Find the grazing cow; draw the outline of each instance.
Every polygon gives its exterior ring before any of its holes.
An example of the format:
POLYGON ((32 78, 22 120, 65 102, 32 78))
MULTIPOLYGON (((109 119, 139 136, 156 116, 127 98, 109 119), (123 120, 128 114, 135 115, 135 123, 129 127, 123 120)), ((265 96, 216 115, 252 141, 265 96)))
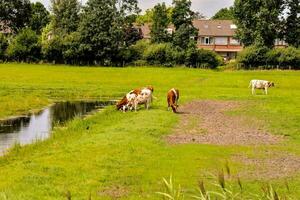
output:
POLYGON ((251 80, 249 85, 249 89, 251 86, 252 90, 252 95, 256 94, 255 93, 255 89, 263 89, 266 95, 268 94, 268 88, 273 87, 275 87, 275 84, 273 82, 262 80, 251 80))
POLYGON ((135 109, 135 111, 137 110, 137 106, 140 104, 145 104, 145 108, 149 109, 149 107, 152 101, 153 96, 152 95, 153 91, 154 91, 153 87, 150 86, 145 88, 133 90, 131 91, 120 101, 116 104, 118 110, 122 110, 124 112, 127 110, 131 110, 135 109))
POLYGON ((167 99, 168 107, 168 111, 170 107, 171 107, 174 113, 177 113, 178 104, 179 96, 179 90, 177 89, 173 89, 175 88, 171 89, 167 94, 167 99))

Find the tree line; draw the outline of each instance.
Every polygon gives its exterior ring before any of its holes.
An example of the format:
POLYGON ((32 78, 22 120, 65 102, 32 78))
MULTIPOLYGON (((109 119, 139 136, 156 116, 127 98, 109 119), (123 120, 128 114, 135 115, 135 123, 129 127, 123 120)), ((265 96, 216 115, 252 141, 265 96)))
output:
MULTIPOLYGON (((0 60, 35 62, 43 60, 48 62, 86 65, 87 64, 123 66, 127 64, 150 64, 170 66, 177 65, 184 65, 194 67, 207 67, 214 68, 223 63, 221 57, 212 51, 197 49, 197 41, 198 31, 193 25, 193 20, 204 18, 202 14, 191 11, 191 0, 173 0, 173 5, 169 7, 162 3, 147 11, 144 15, 140 15, 140 11, 137 0, 88 0, 85 6, 81 5, 78 0, 51 0, 51 13, 40 3, 32 3, 28 0, 0 0, 0 29, 5 32, 10 29, 10 33, 0 34, 0 60), (151 23, 151 41, 143 41, 141 33, 136 24, 151 23), (170 25, 174 26, 174 31, 167 30, 170 25)), ((233 8, 221 9, 212 19, 232 19, 238 27, 236 37, 247 47, 238 58, 241 63, 254 66, 266 62, 261 60, 255 64, 248 60, 249 54, 265 53, 262 58, 270 55, 279 54, 283 57, 288 56, 288 52, 284 50, 266 54, 274 48, 274 41, 278 38, 284 39, 291 47, 295 57, 292 63, 298 65, 300 37, 299 0, 235 0, 233 8), (264 47, 268 50, 261 51, 264 47)))

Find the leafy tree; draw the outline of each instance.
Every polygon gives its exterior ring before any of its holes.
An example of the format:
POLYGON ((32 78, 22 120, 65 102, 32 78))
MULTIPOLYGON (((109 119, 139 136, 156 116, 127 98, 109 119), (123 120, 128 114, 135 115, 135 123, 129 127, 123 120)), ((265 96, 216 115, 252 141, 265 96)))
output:
POLYGON ((262 46, 273 47, 275 39, 279 37, 279 28, 282 22, 280 20, 280 16, 283 10, 283 0, 235 0, 234 5, 234 18, 236 19, 236 23, 238 27, 237 36, 241 41, 244 45, 248 46, 253 44, 262 46))
POLYGON ((175 0, 173 1, 174 7, 172 15, 172 22, 174 25, 176 30, 175 31, 173 39, 173 44, 184 49, 186 49, 190 43, 191 40, 193 40, 195 45, 194 37, 195 39, 196 37, 198 32, 196 28, 193 25, 194 12, 190 10, 191 6, 191 1, 189 0, 175 0))
POLYGON ((53 24, 55 32, 59 32, 70 33, 76 31, 78 27, 80 17, 79 19, 80 4, 79 4, 78 0, 51 0, 52 4, 53 20, 53 24))
POLYGON ((31 14, 31 9, 30 0, 0 0, 0 22, 4 23, 4 27, 1 28, 5 29, 9 28, 8 27, 14 31, 16 33, 23 28, 29 23, 31 14))
MULTIPOLYGON (((136 23, 140 24, 151 23, 153 22, 153 18, 154 8, 150 8, 152 9, 147 9, 144 15, 139 15, 136 20, 136 23)), ((168 21, 171 21, 172 19, 173 7, 167 7, 167 15, 168 21)))
POLYGON ((5 52, 8 46, 8 41, 4 34, 0 33, 0 60, 4 60, 5 58, 5 52))
POLYGON ((94 60, 99 61, 103 64, 109 64, 117 58, 120 50, 125 47, 125 33, 124 35, 126 16, 130 13, 135 13, 139 11, 137 4, 137 0, 89 0, 86 7, 84 9, 82 14, 82 18, 79 30, 81 37, 81 43, 80 48, 86 60, 94 60))
POLYGON ((161 3, 163 4, 158 4, 154 7, 153 18, 153 22, 151 28, 151 41, 155 43, 168 42, 170 36, 167 31, 167 30, 169 23, 168 17, 167 14, 167 9, 165 3, 161 3))
POLYGON ((233 7, 228 7, 230 8, 223 8, 218 11, 212 18, 212 19, 217 20, 215 19, 222 20, 234 20, 234 14, 233 7))
POLYGON ((41 58, 41 48, 39 40, 39 38, 35 32, 30 29, 26 28, 26 29, 21 30, 18 34, 13 40, 8 47, 7 51, 10 58, 14 60, 21 61, 31 62, 32 61, 36 61, 41 58))
POLYGON ((198 12, 194 12, 193 18, 198 20, 201 19, 206 19, 206 17, 201 13, 197 11, 198 12))
POLYGON ((31 29, 37 32, 37 34, 41 34, 42 28, 43 28, 48 24, 50 20, 49 13, 42 3, 38 2, 34 3, 32 3, 31 6, 32 11, 30 20, 29 25, 31 29))
POLYGON ((286 24, 284 33, 285 37, 285 40, 287 43, 296 47, 300 47, 300 1, 298 0, 287 0, 288 15, 286 20, 286 24))

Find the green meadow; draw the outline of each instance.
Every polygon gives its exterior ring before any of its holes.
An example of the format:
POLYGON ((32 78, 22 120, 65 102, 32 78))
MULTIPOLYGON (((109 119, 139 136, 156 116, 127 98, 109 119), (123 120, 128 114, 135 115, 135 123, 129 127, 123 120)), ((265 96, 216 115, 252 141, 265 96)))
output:
MULTIPOLYGON (((0 199, 28 199, 32 200, 53 199, 162 199, 156 192, 163 191, 163 178, 174 177, 176 187, 179 183, 183 190, 196 189, 200 180, 207 181, 206 174, 216 174, 227 162, 233 175, 244 174, 245 170, 249 170, 249 174, 254 174, 256 169, 234 159, 233 155, 264 156, 265 151, 271 151, 275 154, 290 154, 300 157, 300 71, 218 71, 181 68, 162 68, 144 67, 140 68, 86 67, 76 67, 53 65, 0 64, 0 118, 15 116, 40 109, 54 102, 69 100, 97 100, 118 99, 133 89, 149 85, 153 85, 155 99, 150 110, 141 109, 137 112, 124 113, 116 111, 113 106, 85 119, 76 119, 70 122, 64 127, 59 127, 54 130, 51 139, 22 147, 15 145, 8 154, 0 158, 0 199), (284 136, 284 141, 275 145, 245 146, 225 146, 194 144, 170 145, 162 138, 171 133, 179 122, 180 116, 167 111, 166 94, 171 87, 177 87, 181 92, 180 104, 186 104, 194 100, 239 101, 245 106, 226 114, 246 117, 256 121, 272 134, 284 136), (262 91, 257 91, 257 95, 252 96, 248 87, 250 79, 263 79, 274 81, 276 87, 269 90, 269 95, 262 95, 262 91)), ((263 185, 272 184, 279 194, 287 194, 296 199, 300 197, 300 174, 296 172, 289 176, 272 179, 246 176, 240 178, 244 188, 248 193, 259 194, 263 185)), ((275 171, 277 163, 273 162, 275 171)))

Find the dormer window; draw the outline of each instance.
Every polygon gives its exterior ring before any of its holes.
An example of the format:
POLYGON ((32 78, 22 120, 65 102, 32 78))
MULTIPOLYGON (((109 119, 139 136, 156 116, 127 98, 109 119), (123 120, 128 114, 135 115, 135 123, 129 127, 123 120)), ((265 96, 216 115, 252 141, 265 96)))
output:
POLYGON ((237 26, 235 24, 231 24, 230 27, 230 29, 237 29, 237 26))
POLYGON ((217 28, 220 29, 223 27, 220 25, 218 25, 217 28))

